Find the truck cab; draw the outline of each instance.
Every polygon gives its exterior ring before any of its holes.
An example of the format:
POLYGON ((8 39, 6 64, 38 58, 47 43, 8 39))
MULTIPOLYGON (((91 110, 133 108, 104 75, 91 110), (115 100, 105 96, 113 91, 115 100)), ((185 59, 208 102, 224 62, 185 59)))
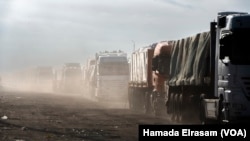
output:
POLYGON ((98 100, 107 101, 111 101, 115 100, 122 101, 126 101, 127 99, 127 92, 129 76, 129 65, 127 57, 127 54, 123 52, 104 52, 96 54, 96 78, 95 96, 98 100))
POLYGON ((243 121, 249 119, 250 115, 250 57, 248 53, 248 49, 250 46, 250 35, 249 37, 250 29, 250 14, 243 12, 218 12, 218 18, 217 23, 212 24, 211 30, 211 38, 213 38, 211 41, 211 50, 215 56, 211 56, 212 60, 212 64, 214 64, 214 70, 210 70, 213 72, 214 76, 212 79, 214 83, 214 96, 219 99, 210 99, 208 98, 204 100, 205 106, 205 119, 216 119, 220 121, 227 122, 236 122, 243 121))

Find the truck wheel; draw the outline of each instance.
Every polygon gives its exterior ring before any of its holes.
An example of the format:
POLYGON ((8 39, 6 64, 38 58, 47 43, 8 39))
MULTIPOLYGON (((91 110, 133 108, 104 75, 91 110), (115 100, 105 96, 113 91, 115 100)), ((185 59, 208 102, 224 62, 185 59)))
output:
POLYGON ((144 106, 145 114, 151 114, 152 112, 152 106, 150 101, 151 99, 151 93, 147 92, 145 92, 145 102, 144 106))
POLYGON ((178 117, 177 115, 178 119, 178 122, 182 122, 183 118, 183 96, 181 93, 178 97, 178 102, 177 100, 178 104, 178 117))
POLYGON ((150 97, 151 101, 151 105, 153 113, 155 116, 159 116, 158 110, 157 107, 158 109, 157 104, 157 95, 155 91, 154 90, 151 94, 151 99, 150 97))
POLYGON ((205 94, 201 94, 200 99, 200 110, 199 108, 200 115, 200 123, 204 125, 205 123, 206 125, 207 121, 205 113, 205 105, 204 101, 205 97, 205 94))
POLYGON ((164 101, 163 103, 160 96, 159 98, 159 93, 155 91, 153 91, 151 95, 152 106, 152 110, 155 116, 161 116, 162 112, 162 108, 164 104, 164 101))
POLYGON ((134 100, 133 93, 133 89, 131 88, 130 87, 128 95, 129 109, 132 110, 133 110, 133 98, 134 100))
POLYGON ((168 114, 172 114, 173 112, 173 95, 175 94, 171 93, 169 97, 171 98, 168 99, 167 112, 168 114))
POLYGON ((155 116, 162 116, 165 110, 164 111, 165 108, 164 103, 165 101, 161 98, 163 97, 157 97, 156 100, 157 98, 156 103, 155 116))
POLYGON ((204 125, 204 124, 208 123, 207 122, 205 114, 205 109, 204 102, 201 101, 201 104, 200 109, 201 107, 200 112, 200 123, 204 125))
POLYGON ((177 98, 178 95, 174 93, 173 95, 173 99, 172 102, 173 100, 172 106, 173 104, 172 113, 171 120, 174 121, 176 121, 177 113, 177 101, 178 103, 177 98))
POLYGON ((178 122, 179 114, 179 103, 178 99, 179 95, 177 94, 176 93, 174 98, 175 104, 175 114, 174 121, 178 122))
POLYGON ((171 110, 169 112, 171 116, 171 120, 174 121, 175 112, 174 108, 175 110, 175 103, 174 105, 175 100, 174 102, 174 95, 176 94, 172 93, 171 92, 170 99, 170 106, 169 110, 171 110))

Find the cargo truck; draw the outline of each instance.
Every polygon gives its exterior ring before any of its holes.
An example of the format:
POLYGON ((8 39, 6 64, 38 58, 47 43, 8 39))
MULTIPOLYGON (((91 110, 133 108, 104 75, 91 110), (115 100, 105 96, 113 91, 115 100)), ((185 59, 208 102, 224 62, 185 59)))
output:
MULTIPOLYGON (((32 84, 31 82, 31 88, 34 89, 39 90, 37 91, 50 92, 53 90, 53 79, 54 71, 52 66, 39 66, 34 69, 34 80, 32 84)), ((32 75, 31 72, 30 75, 32 75)))
POLYGON ((127 102, 127 91, 129 75, 129 70, 127 53, 126 53, 122 51, 103 51, 105 52, 100 52, 95 54, 95 65, 91 67, 93 68, 90 73, 90 90, 92 90, 95 99, 99 101, 116 101, 127 102))
POLYGON ((168 41, 163 41, 161 42, 152 44, 148 46, 142 47, 134 51, 131 56, 130 67, 130 76, 128 92, 129 102, 129 108, 134 111, 140 111, 149 114, 154 114, 157 116, 162 115, 164 111, 164 103, 166 99, 167 88, 165 84, 168 79, 169 75, 169 71, 168 67, 170 62, 171 47, 168 41))
POLYGON ((166 105, 167 113, 171 115, 173 120, 181 122, 186 119, 197 119, 202 123, 235 123, 245 121, 249 121, 250 115, 250 56, 248 52, 250 45, 250 14, 243 12, 219 12, 216 21, 210 23, 210 31, 201 32, 189 37, 173 41, 172 44, 173 50, 172 48, 171 59, 169 69, 169 81, 165 84, 169 87, 166 105))
POLYGON ((77 93, 81 93, 83 89, 83 75, 81 65, 80 63, 69 62, 71 63, 64 63, 63 66, 57 69, 56 69, 54 77, 54 90, 57 91, 62 92, 77 93))

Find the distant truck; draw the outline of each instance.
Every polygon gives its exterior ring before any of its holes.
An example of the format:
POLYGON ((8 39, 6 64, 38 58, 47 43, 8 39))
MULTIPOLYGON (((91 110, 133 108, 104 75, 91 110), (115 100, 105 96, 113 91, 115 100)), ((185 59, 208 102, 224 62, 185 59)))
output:
POLYGON ((80 63, 66 63, 61 67, 63 68, 58 69, 55 74, 54 81, 54 89, 55 91, 66 92, 70 92, 75 93, 82 92, 83 86, 83 75, 81 65, 80 63))
POLYGON ((167 92, 166 85, 166 81, 168 77, 168 67, 170 59, 170 53, 171 47, 167 41, 163 41, 158 43, 157 43, 144 47, 140 48, 132 53, 131 57, 130 68, 130 77, 128 90, 129 102, 129 106, 131 110, 140 111, 150 114, 152 113, 158 116, 164 113, 165 105, 164 107, 166 92, 167 92))
POLYGON ((53 81, 54 71, 52 66, 39 66, 35 68, 34 73, 34 83, 31 84, 33 88, 37 89, 35 90, 44 91, 50 91, 50 93, 53 89, 53 81))
POLYGON ((90 73, 91 86, 93 91, 92 95, 94 95, 94 97, 100 101, 127 101, 127 91, 129 75, 129 68, 127 54, 121 51, 115 51, 111 52, 106 51, 106 52, 95 53, 95 64, 92 70, 90 73))

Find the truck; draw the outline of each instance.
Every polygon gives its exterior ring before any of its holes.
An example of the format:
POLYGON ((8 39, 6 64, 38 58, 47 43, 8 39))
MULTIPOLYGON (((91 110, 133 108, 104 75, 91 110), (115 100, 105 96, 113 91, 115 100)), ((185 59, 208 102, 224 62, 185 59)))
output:
MULTIPOLYGON (((34 76, 33 80, 34 80, 32 84, 32 88, 38 90, 45 92, 51 92, 53 87, 53 81, 54 71, 52 66, 37 66, 34 70, 33 76, 34 76)), ((32 75, 31 73, 28 75, 32 75)), ((27 79, 26 82, 27 84, 27 79)))
POLYGON ((126 53, 122 51, 103 51, 105 52, 100 52, 95 54, 95 65, 91 67, 92 70, 90 74, 91 85, 90 84, 93 94, 92 92, 93 97, 99 101, 115 101, 126 102, 127 100, 127 91, 129 74, 129 70, 127 53, 126 53))
POLYGON ((142 111, 147 114, 162 115, 164 111, 173 121, 180 122, 194 120, 203 124, 214 123, 226 123, 249 122, 250 114, 250 60, 247 49, 249 45, 250 35, 250 15, 245 12, 239 12, 230 11, 226 12, 219 12, 217 16, 217 21, 210 22, 210 30, 201 32, 184 38, 155 43, 145 47, 140 48, 132 53, 130 65, 130 76, 128 92, 129 102, 129 109, 142 111))
POLYGON ((96 80, 95 74, 96 62, 95 57, 90 57, 92 58, 88 58, 85 65, 84 66, 83 71, 83 75, 84 87, 85 87, 84 91, 85 95, 91 97, 89 98, 94 98, 94 95, 96 83, 95 79, 96 80))
POLYGON ((81 64, 76 62, 70 62, 68 63, 64 63, 62 67, 57 69, 55 73, 54 80, 54 90, 57 92, 65 92, 74 93, 78 93, 82 92, 83 86, 83 75, 82 71, 81 64))
POLYGON ((235 123, 249 121, 250 113, 250 58, 248 51, 250 36, 250 15, 244 12, 225 11, 227 12, 218 12, 217 19, 216 21, 210 22, 210 30, 198 33, 194 35, 171 42, 172 47, 171 58, 169 68, 169 78, 166 84, 168 88, 166 104, 165 102, 167 112, 173 121, 181 122, 185 120, 196 119, 202 124, 215 123, 235 123))
POLYGON ((148 114, 153 114, 157 116, 162 115, 164 111, 165 107, 164 103, 165 103, 167 89, 165 84, 168 78, 168 68, 170 60, 171 46, 168 41, 160 41, 162 42, 152 44, 148 46, 142 47, 134 51, 131 56, 130 61, 130 77, 128 91, 129 104, 129 108, 134 111, 141 111, 148 114))

